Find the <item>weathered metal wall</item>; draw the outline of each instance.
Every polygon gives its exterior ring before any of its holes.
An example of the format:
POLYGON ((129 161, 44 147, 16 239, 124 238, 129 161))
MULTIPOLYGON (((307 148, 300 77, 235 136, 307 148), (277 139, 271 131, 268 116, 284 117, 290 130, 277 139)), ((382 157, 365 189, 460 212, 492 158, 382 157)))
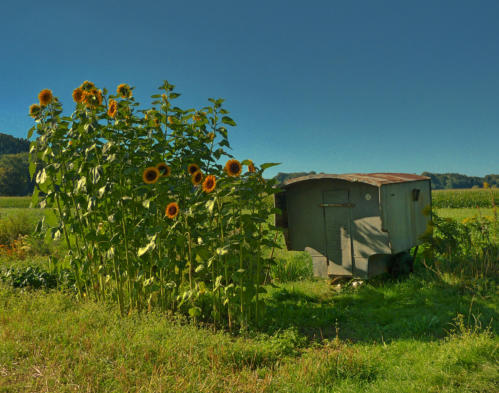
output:
POLYGON ((363 183, 351 183, 351 201, 354 205, 351 210, 352 218, 352 233, 354 257, 354 275, 360 277, 367 278, 369 269, 368 260, 370 255, 390 253, 388 238, 388 234, 382 231, 381 220, 379 206, 379 188, 374 186, 363 183))
POLYGON ((287 245, 290 250, 306 250, 311 254, 314 266, 314 274, 318 276, 337 275, 352 275, 360 277, 369 277, 386 271, 388 254, 404 251, 420 243, 419 237, 425 231, 429 218, 422 215, 423 208, 431 203, 430 180, 413 181, 389 184, 368 184, 364 182, 347 180, 336 177, 325 177, 308 179, 290 184, 286 187, 285 198, 276 198, 276 202, 286 212, 275 222, 288 229, 287 245))
POLYGON ((430 218, 423 215, 422 211, 427 206, 431 204, 431 190, 429 181, 425 180, 412 182, 382 185, 380 189, 381 201, 381 214, 383 229, 388 232, 390 245, 392 253, 396 253, 407 250, 416 245, 421 244, 420 237, 425 231, 430 218), (416 191, 412 190, 419 190, 418 200, 414 200, 416 191))

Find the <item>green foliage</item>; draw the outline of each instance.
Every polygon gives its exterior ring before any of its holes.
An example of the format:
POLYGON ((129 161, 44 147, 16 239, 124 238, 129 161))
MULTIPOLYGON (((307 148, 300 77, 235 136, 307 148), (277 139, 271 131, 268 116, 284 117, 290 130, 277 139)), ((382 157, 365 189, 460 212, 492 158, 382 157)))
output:
POLYGON ((15 288, 42 289, 51 289, 59 287, 62 285, 68 287, 74 284, 74 279, 69 271, 65 270, 58 272, 49 272, 37 267, 28 266, 26 269, 19 269, 11 268, 4 270, 0 270, 0 280, 10 285, 15 288))
POLYGON ((15 154, 29 151, 29 140, 21 138, 17 138, 8 134, 0 133, 0 155, 7 154, 15 154))
POLYGON ((31 194, 33 190, 34 185, 30 178, 28 168, 28 153, 19 153, 17 154, 8 154, 0 155, 0 196, 22 196, 31 194))
POLYGON ((499 189, 495 188, 496 189, 478 189, 456 190, 438 190, 432 192, 432 206, 435 208, 472 208, 479 207, 492 208, 492 195, 495 205, 499 204, 499 189))
POLYGON ((440 278, 445 281, 458 279, 461 283, 480 293, 486 292, 489 287, 497 285, 499 274, 499 223, 496 216, 488 218, 478 217, 468 218, 461 222, 448 218, 442 218, 434 213, 430 224, 422 239, 425 241, 423 254, 426 266, 440 278))
POLYGON ((276 246, 273 241, 275 228, 267 224, 275 209, 268 205, 268 196, 275 192, 274 182, 263 180, 263 170, 277 164, 268 163, 254 169, 251 162, 230 160, 223 166, 219 160, 231 157, 226 150, 230 147, 226 125, 235 126, 235 122, 222 107, 223 99, 209 99, 210 105, 198 111, 192 109, 184 110, 171 104, 178 95, 173 86, 166 81, 160 88, 162 95, 153 95, 152 109, 138 110, 138 104, 131 95, 107 97, 105 90, 102 103, 99 90, 82 87, 84 99, 70 117, 63 117, 61 104, 55 99, 42 110, 29 134, 39 134, 30 149, 30 173, 36 181, 37 187, 33 195, 33 204, 56 209, 60 222, 48 230, 53 238, 66 240, 68 252, 61 264, 72 266, 80 297, 93 296, 97 299, 117 299, 122 314, 157 307, 174 312, 181 311, 193 319, 210 321, 219 326, 246 327, 253 322, 257 324, 263 309, 261 285, 273 259, 264 255, 263 248, 276 246), (203 185, 198 185, 187 169, 196 165, 203 185), (159 171, 159 165, 165 165, 163 177, 159 171))

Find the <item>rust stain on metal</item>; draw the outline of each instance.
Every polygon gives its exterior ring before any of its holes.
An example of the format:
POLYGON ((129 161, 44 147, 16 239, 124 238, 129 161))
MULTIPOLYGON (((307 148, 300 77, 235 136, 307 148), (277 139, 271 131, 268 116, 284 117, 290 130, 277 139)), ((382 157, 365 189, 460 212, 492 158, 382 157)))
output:
POLYGON ((379 186, 387 184, 410 182, 413 181, 430 180, 429 177, 412 174, 402 173, 354 173, 350 174, 323 174, 309 175, 291 179, 284 182, 284 187, 297 183, 305 181, 325 179, 337 179, 352 182, 357 182, 369 184, 375 186, 379 186))

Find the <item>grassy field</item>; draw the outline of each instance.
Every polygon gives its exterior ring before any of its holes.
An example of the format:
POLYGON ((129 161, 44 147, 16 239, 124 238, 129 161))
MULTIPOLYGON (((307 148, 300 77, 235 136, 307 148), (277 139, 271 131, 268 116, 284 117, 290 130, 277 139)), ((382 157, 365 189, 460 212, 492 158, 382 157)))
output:
POLYGON ((329 285, 321 281, 309 281, 283 284, 270 291, 265 328, 250 333, 234 336, 154 313, 120 318, 114 306, 88 301, 77 302, 72 296, 58 292, 34 292, 13 290, 0 285, 0 391, 53 392, 87 391, 92 392, 226 392, 415 392, 445 391, 450 392, 497 392, 499 388, 497 377, 499 355, 497 338, 498 298, 476 298, 458 287, 435 282, 421 273, 401 282, 373 282, 356 289, 348 288, 338 293, 329 285))
MULTIPOLYGON (((337 287, 322 280, 310 279, 309 259, 304 253, 277 250, 274 286, 267 286, 265 317, 261 326, 233 334, 190 322, 181 317, 153 312, 120 317, 116 305, 86 299, 78 300, 67 290, 37 290, 12 287, 9 280, 0 281, 0 392, 311 392, 499 392, 499 306, 498 277, 477 276, 469 280, 441 265, 441 272, 425 268, 421 252, 416 262, 414 274, 402 279, 376 278, 356 286, 350 282, 337 287)), ((51 210, 25 209, 27 199, 0 199, 0 232, 29 231, 42 214, 49 220, 56 220, 51 210)), ((9 268, 50 270, 48 257, 39 252, 20 259, 0 256, 0 270, 9 268)), ((492 216, 491 208, 447 209, 434 209, 441 216, 458 220, 479 215, 492 216)), ((51 244, 53 253, 61 246, 51 244)))
POLYGON ((0 196, 0 208, 25 208, 29 207, 31 201, 31 197, 30 196, 22 197, 10 197, 0 196))

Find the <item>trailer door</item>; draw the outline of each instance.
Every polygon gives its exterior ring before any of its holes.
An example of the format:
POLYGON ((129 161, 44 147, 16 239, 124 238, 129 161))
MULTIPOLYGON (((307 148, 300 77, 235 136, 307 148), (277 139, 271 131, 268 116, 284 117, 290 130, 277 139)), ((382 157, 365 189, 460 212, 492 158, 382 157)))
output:
POLYGON ((323 203, 321 204, 324 214, 324 228, 327 258, 329 262, 328 273, 334 275, 339 275, 352 274, 352 249, 351 226, 351 207, 353 206, 349 201, 349 190, 328 190, 323 192, 323 203))

